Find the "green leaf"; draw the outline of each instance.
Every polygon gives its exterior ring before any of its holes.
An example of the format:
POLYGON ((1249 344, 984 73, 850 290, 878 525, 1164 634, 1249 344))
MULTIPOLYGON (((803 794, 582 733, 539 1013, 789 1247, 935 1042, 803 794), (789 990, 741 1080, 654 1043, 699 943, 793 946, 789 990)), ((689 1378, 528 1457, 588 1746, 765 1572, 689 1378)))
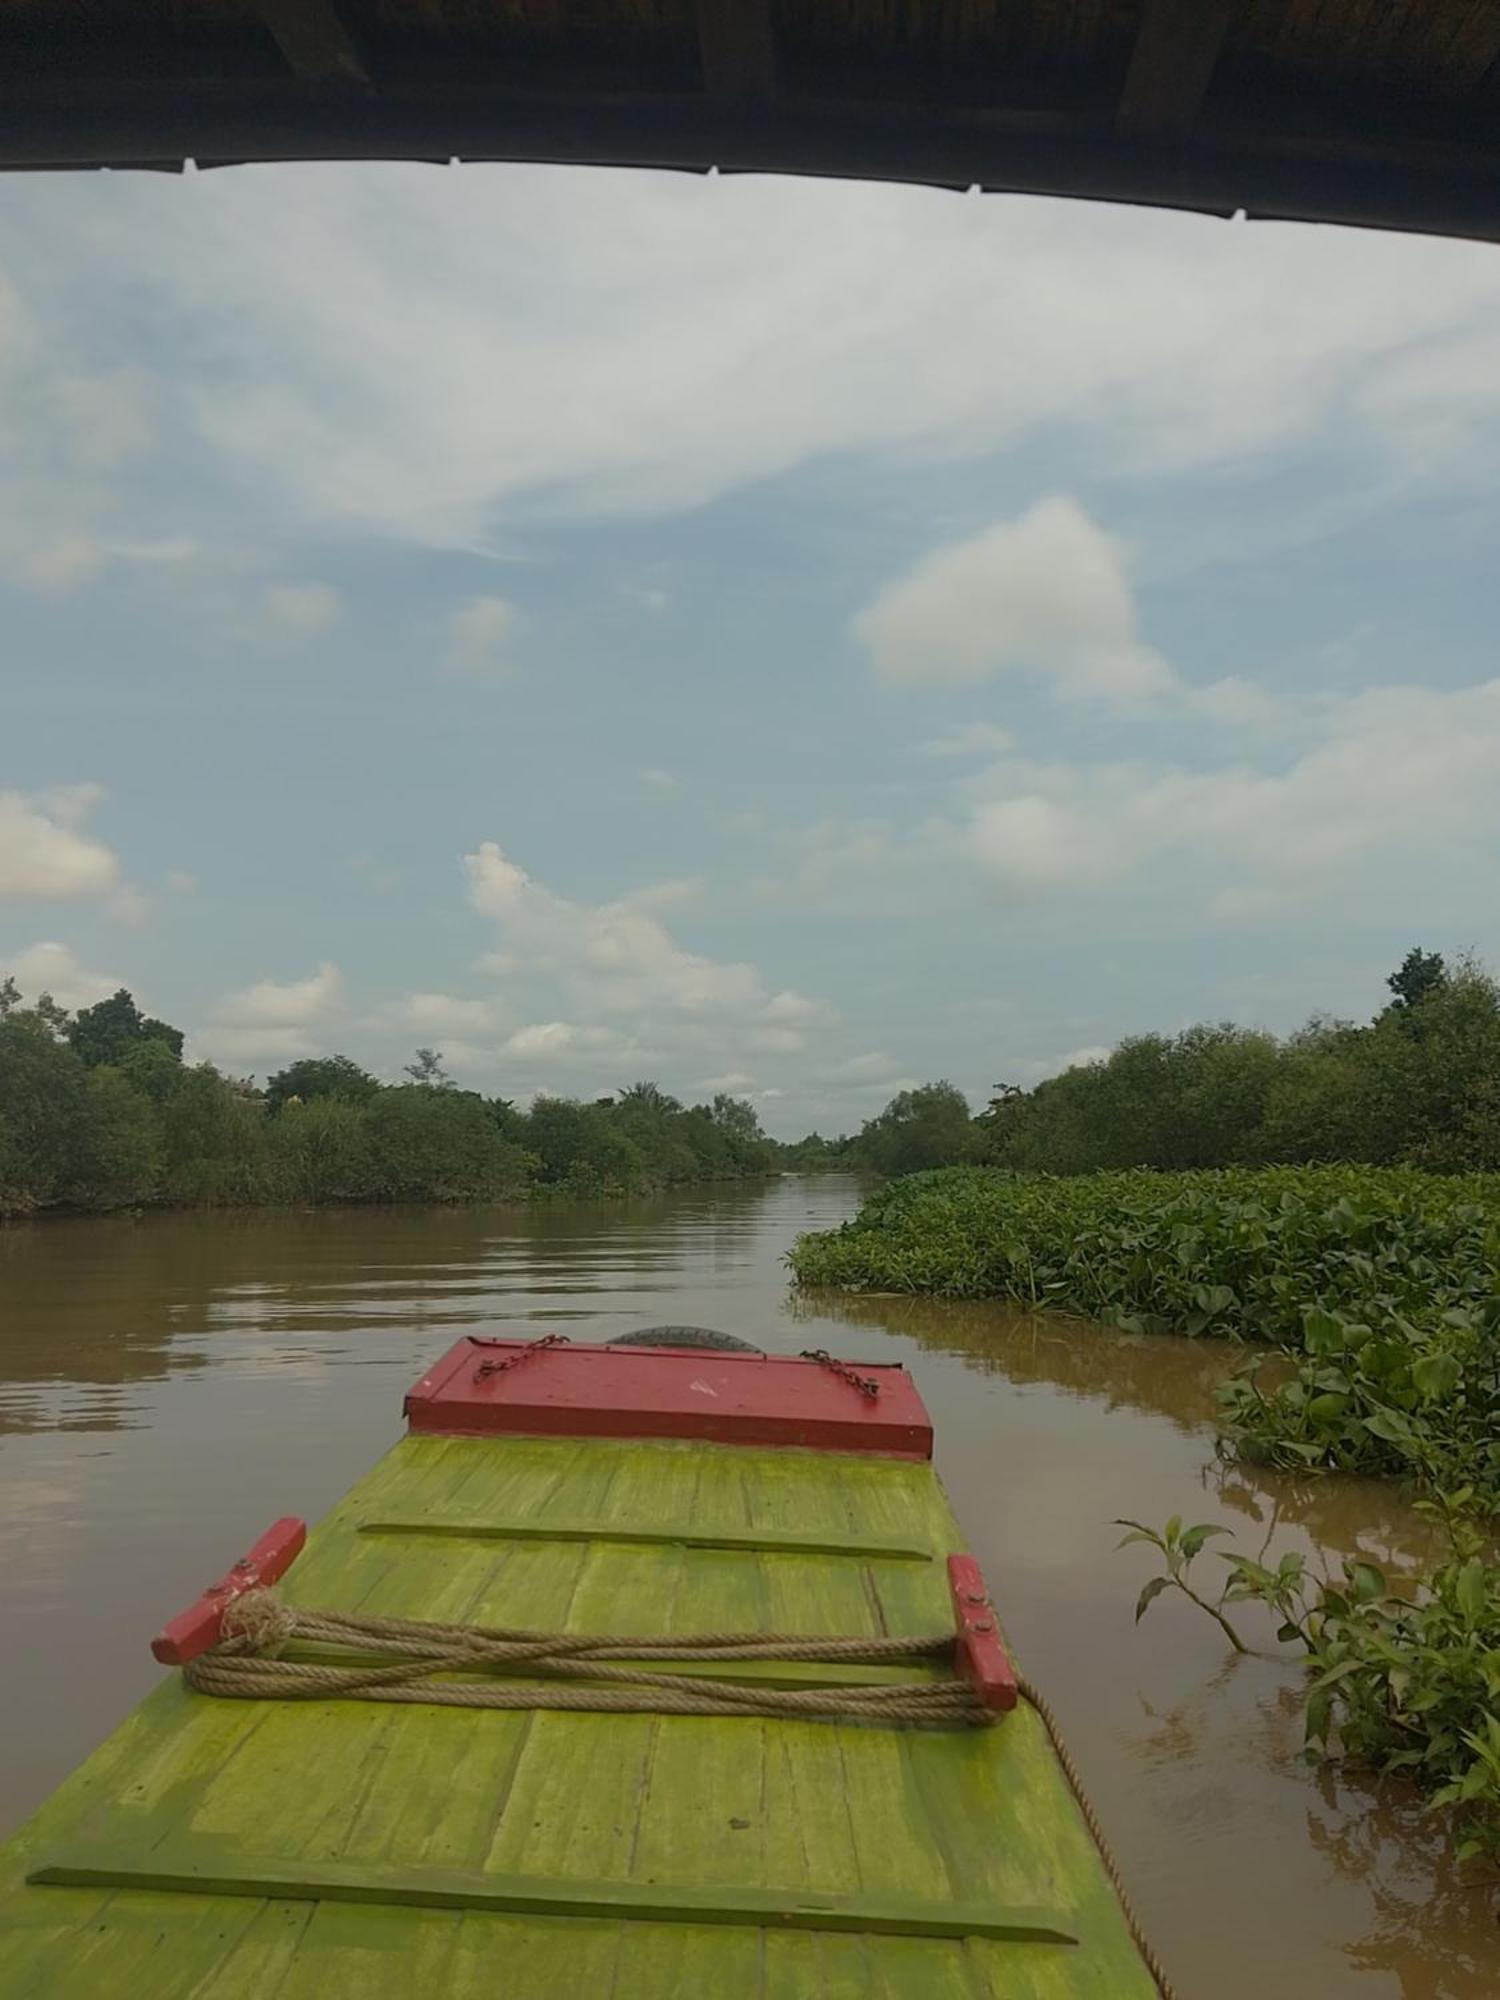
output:
POLYGON ((1360 1560, 1354 1560, 1345 1567, 1352 1596, 1356 1604, 1366 1604, 1386 1596, 1386 1580, 1382 1571, 1373 1564, 1360 1560))
POLYGON ((1311 1421, 1330 1428, 1345 1414, 1350 1400, 1346 1394, 1329 1392, 1317 1395, 1307 1404, 1307 1415, 1311 1421))
POLYGON ((1389 1407, 1383 1407, 1363 1418, 1364 1429, 1371 1435, 1386 1442, 1408 1446, 1412 1439, 1412 1430, 1409 1420, 1403 1415, 1389 1407))
POLYGON ((1174 1514, 1167 1522, 1164 1531, 1165 1544, 1169 1547, 1175 1545, 1181 1532, 1182 1518, 1180 1514, 1174 1514))
POLYGON ((1466 1621, 1471 1628, 1477 1625, 1482 1619, 1488 1604, 1487 1575, 1485 1565, 1477 1555, 1465 1561, 1459 1572, 1455 1590, 1455 1599, 1466 1621))
POLYGON ((1432 1400, 1450 1395, 1461 1378, 1462 1370, 1458 1358, 1447 1350, 1420 1355, 1412 1365, 1412 1380, 1425 1399, 1432 1400))
POLYGON ((1138 1624, 1151 1603, 1165 1590, 1171 1587, 1171 1580, 1163 1576, 1158 1576, 1149 1580, 1140 1594, 1135 1611, 1135 1622, 1138 1624))
POLYGON ((1315 1307, 1308 1310, 1304 1317, 1303 1339, 1307 1352, 1314 1356, 1328 1356, 1342 1351, 1345 1343, 1343 1324, 1338 1318, 1320 1308, 1315 1307))
POLYGON ((1182 1534, 1180 1546, 1185 1557, 1190 1560, 1197 1555, 1210 1537, 1217 1535, 1232 1535, 1233 1530, 1226 1526, 1211 1524, 1199 1524, 1191 1527, 1182 1534))

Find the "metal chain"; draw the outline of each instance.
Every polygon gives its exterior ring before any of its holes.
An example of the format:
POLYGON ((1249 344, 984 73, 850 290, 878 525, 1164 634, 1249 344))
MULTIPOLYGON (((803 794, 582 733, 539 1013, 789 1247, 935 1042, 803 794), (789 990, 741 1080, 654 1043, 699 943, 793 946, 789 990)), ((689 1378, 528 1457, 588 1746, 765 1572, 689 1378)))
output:
POLYGON ((801 1358, 817 1362, 854 1387, 862 1396, 872 1400, 880 1395, 880 1384, 872 1378, 861 1374, 823 1348, 814 1350, 802 1350, 801 1358))
MULTIPOLYGON (((507 1372, 532 1355, 544 1349, 568 1342, 569 1337, 565 1334, 555 1332, 534 1340, 500 1360, 488 1360, 481 1362, 475 1372, 474 1380, 507 1372)), ((487 1345, 496 1344, 478 1336, 471 1336, 475 1343, 487 1345)))

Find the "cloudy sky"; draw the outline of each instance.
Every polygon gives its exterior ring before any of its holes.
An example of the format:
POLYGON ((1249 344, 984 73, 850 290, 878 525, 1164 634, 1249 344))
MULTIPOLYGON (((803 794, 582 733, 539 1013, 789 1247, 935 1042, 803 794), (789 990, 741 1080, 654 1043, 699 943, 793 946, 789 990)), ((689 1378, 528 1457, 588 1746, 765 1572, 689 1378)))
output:
POLYGON ((1495 639, 1500 470, 1500 252, 1488 247, 896 188, 517 168, 309 167, 163 176, 8 176, 0 186, 0 967, 76 1006, 125 982, 214 1061, 262 1077, 299 1053, 342 1048, 387 1076, 428 1042, 466 1085, 589 1094, 647 1075, 684 1094, 752 1093, 773 1131, 854 1126, 904 1081, 947 1074, 980 1101, 994 1080, 1031 1081, 1132 1031, 1224 1016, 1287 1030, 1316 1008, 1365 1015, 1408 944, 1500 957, 1500 672, 1495 639))

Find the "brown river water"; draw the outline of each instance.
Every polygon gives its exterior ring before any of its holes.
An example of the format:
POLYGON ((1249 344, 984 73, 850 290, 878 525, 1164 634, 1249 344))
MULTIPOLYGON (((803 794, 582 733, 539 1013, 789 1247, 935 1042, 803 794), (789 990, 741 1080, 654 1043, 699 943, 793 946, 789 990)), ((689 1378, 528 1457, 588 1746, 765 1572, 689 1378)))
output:
POLYGON ((982 1304, 793 1296, 782 1258, 798 1232, 839 1222, 858 1202, 854 1183, 829 1176, 620 1204, 521 1210, 218 1214, 61 1222, 0 1232, 0 1834, 14 1826, 156 1681, 147 1638, 283 1512, 319 1517, 399 1434, 401 1393, 462 1330, 509 1327, 599 1339, 664 1320, 715 1325, 779 1352, 814 1346, 910 1366, 935 1418, 940 1468, 1029 1673, 1050 1695, 1182 2000, 1460 2000, 1500 1994, 1496 1892, 1450 1866, 1437 1828, 1405 1798, 1311 1771, 1301 1759, 1294 1665, 1233 1656, 1202 1614, 1168 1597, 1136 1629, 1132 1603, 1151 1565, 1139 1548, 1115 1554, 1114 1516, 1225 1520, 1243 1551, 1294 1547, 1401 1562, 1423 1551, 1422 1525, 1384 1489, 1367 1483, 1249 1478, 1216 1465, 1211 1421, 1214 1386, 1233 1356, 1187 1339, 1133 1337, 982 1304))

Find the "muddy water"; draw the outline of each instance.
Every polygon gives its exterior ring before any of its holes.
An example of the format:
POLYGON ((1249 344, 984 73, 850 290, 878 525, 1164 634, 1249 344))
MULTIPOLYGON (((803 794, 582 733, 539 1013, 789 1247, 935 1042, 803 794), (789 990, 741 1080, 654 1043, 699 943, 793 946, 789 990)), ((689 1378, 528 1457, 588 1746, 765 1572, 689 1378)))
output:
POLYGON ((1215 1465, 1209 1416, 1224 1353, 1182 1340, 1133 1338, 984 1307, 893 1300, 792 1300, 780 1260, 797 1232, 841 1220, 857 1199, 853 1184, 828 1178, 637 1204, 514 1212, 289 1214, 82 1222, 0 1232, 0 1828, 15 1824, 155 1680, 145 1638, 279 1513, 321 1514, 398 1433, 401 1392, 462 1329, 507 1324, 597 1339, 661 1320, 711 1323, 780 1351, 815 1345, 910 1364, 935 1415, 942 1470, 1030 1672, 1051 1694, 1183 2000, 1467 1999, 1500 1994, 1500 1944, 1492 1896, 1456 1877, 1431 1827, 1405 1802, 1315 1775, 1299 1761, 1294 1670, 1267 1660, 1234 1660, 1199 1613, 1162 1601, 1136 1630, 1130 1608, 1148 1567, 1138 1550, 1113 1555, 1115 1515, 1160 1521, 1172 1512, 1233 1523, 1240 1549, 1300 1547, 1408 1560, 1422 1549, 1418 1524, 1379 1487, 1228 1477, 1215 1465))

